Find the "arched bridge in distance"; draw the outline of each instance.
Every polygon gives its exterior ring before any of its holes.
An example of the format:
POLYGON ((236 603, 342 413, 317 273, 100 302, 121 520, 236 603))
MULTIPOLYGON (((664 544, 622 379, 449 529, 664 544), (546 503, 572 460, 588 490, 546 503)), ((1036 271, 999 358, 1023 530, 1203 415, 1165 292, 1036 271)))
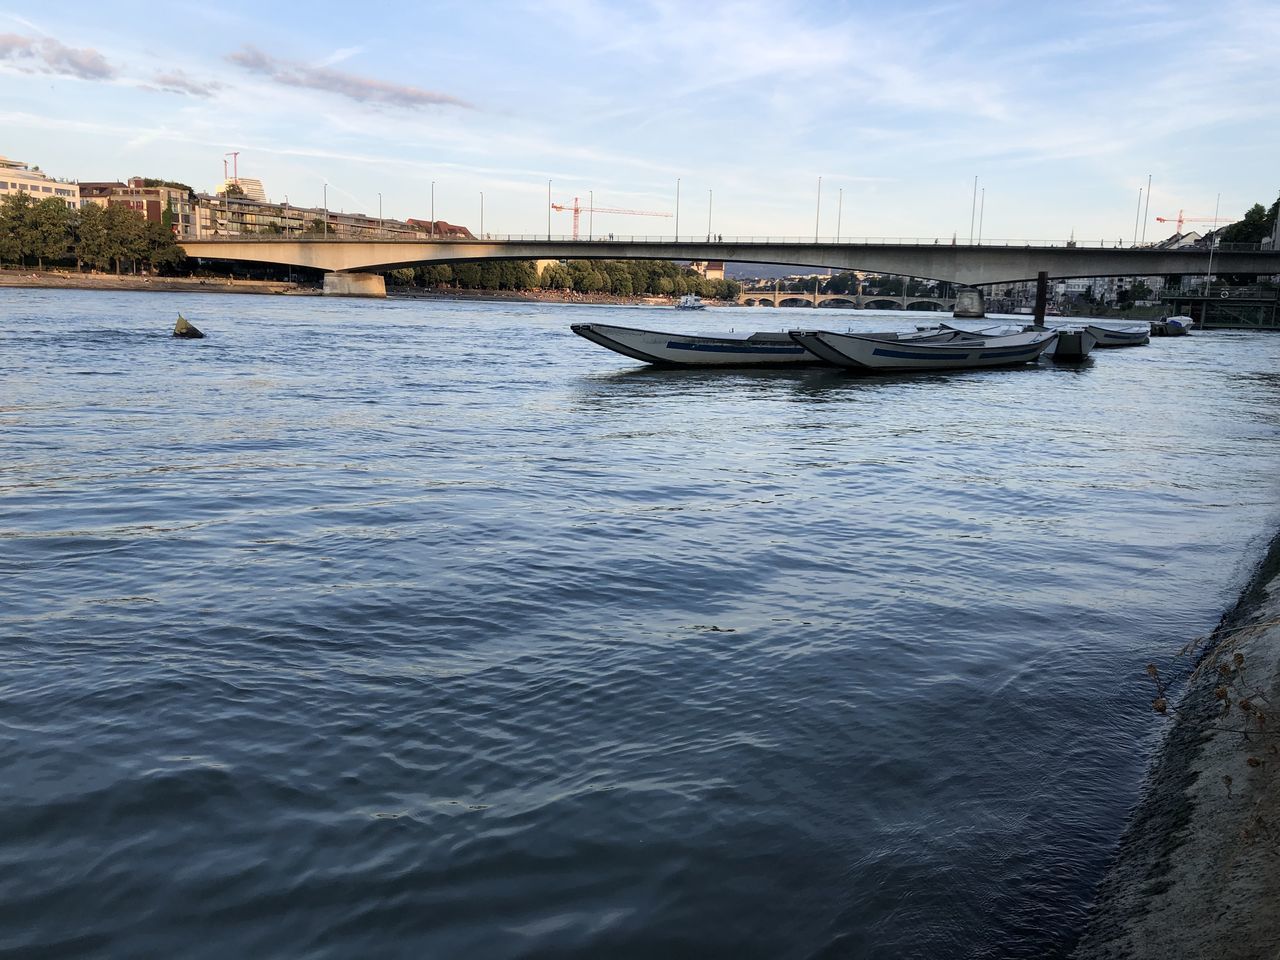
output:
MULTIPOLYGON (((847 307, 852 308, 918 310, 952 310, 955 306, 955 298, 943 298, 924 295, 858 294, 820 293, 816 295, 816 306, 823 308, 847 307)), ((811 291, 805 292, 768 289, 758 290, 743 290, 736 299, 739 305, 781 307, 798 305, 815 306, 815 294, 811 291)))
MULTIPOLYGON (((772 237, 716 239, 635 238, 604 240, 509 235, 498 239, 418 239, 291 237, 261 235, 180 241, 188 257, 312 268, 325 272, 325 292, 334 295, 385 296, 382 272, 405 267, 505 259, 532 260, 600 259, 710 260, 792 265, 915 277, 975 287, 1034 280, 1042 270, 1052 278, 1202 274, 1209 268, 1209 251, 1198 249, 1171 250, 1117 245, 999 241, 971 245, 927 240, 875 240, 843 241, 772 237)), ((1265 275, 1280 273, 1280 254, 1251 245, 1224 245, 1213 251, 1213 268, 1217 273, 1265 275)))

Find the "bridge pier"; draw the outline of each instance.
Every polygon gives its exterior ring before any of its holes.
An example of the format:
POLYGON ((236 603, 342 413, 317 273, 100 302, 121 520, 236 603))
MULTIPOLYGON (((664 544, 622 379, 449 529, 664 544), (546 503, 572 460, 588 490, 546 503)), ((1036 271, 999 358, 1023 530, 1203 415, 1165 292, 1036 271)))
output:
POLYGON ((957 290, 953 314, 954 318, 980 319, 985 317, 985 304, 982 292, 974 287, 964 287, 957 290))
POLYGON ((386 298, 386 290, 384 278, 379 274, 339 271, 323 274, 323 296, 337 296, 379 298, 386 298))

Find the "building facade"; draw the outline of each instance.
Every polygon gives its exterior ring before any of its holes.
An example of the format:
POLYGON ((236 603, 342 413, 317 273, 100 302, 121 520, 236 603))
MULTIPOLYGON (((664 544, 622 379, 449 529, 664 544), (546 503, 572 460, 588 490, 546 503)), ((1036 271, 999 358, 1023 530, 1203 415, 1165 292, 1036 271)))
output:
POLYGON ((75 183, 51 178, 35 167, 22 162, 0 157, 0 198, 7 195, 24 194, 30 196, 36 202, 52 197, 63 201, 69 208, 76 209, 80 204, 79 186, 75 183))
POLYGON ((122 206, 140 213, 148 222, 169 223, 175 236, 180 239, 194 239, 197 235, 197 217, 195 199, 189 189, 182 185, 135 177, 126 182, 83 182, 79 184, 81 206, 92 203, 105 208, 109 206, 122 206))

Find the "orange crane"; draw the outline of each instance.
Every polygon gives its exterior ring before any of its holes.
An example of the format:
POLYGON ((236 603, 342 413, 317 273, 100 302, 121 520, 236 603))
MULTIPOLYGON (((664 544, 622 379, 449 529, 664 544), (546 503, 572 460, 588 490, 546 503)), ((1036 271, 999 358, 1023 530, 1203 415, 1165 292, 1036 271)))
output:
POLYGON ((579 198, 575 196, 571 203, 552 203, 551 208, 559 212, 571 211, 573 215, 572 226, 572 235, 575 240, 579 239, 580 216, 583 212, 590 214, 596 212, 611 214, 632 215, 671 218, 672 213, 645 211, 607 207, 581 206, 579 198))
POLYGON ((1176 229, 1180 235, 1183 231, 1183 226, 1185 222, 1206 222, 1216 224, 1226 219, 1221 217, 1195 216, 1187 216, 1180 210, 1176 218, 1166 218, 1158 216, 1154 219, 1158 222, 1163 223, 1176 222, 1176 229))

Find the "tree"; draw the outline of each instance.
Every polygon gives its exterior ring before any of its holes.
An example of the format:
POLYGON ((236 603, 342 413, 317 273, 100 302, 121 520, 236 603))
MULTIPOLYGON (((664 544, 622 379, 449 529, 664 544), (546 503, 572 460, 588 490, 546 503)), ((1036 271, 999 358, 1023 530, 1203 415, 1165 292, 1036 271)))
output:
POLYGON ((81 263, 86 263, 93 269, 109 269, 111 260, 110 246, 107 233, 106 211, 96 204, 88 204, 79 211, 74 227, 74 246, 79 268, 81 263))
POLYGON ((144 227, 142 241, 143 257, 155 271, 160 272, 173 269, 183 262, 186 254, 176 242, 171 230, 162 223, 146 222, 144 227))
POLYGON ((1271 234, 1275 221, 1274 205, 1270 213, 1261 204, 1255 203, 1245 214, 1243 219, 1224 228, 1219 234, 1219 241, 1225 243, 1257 243, 1271 234))
POLYGON ((45 259, 59 259, 66 255, 71 239, 71 212, 63 200, 54 197, 44 199, 30 207, 32 248, 29 254, 36 257, 39 269, 43 270, 45 259))
POLYGON ((32 205, 30 196, 24 193, 6 195, 0 203, 0 262, 21 263, 25 260, 30 243, 29 210, 32 205))
POLYGON ((145 220, 140 213, 122 204, 111 204, 106 208, 104 220, 107 237, 107 251, 110 259, 114 261, 116 274, 121 274, 122 262, 127 259, 135 261, 146 256, 147 249, 145 220))

